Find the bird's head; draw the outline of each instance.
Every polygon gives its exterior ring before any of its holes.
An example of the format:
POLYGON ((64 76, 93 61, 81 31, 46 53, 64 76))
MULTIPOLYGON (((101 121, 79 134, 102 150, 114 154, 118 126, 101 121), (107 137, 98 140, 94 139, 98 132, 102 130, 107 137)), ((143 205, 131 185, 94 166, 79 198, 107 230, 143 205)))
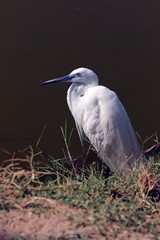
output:
POLYGON ((80 67, 82 68, 79 68, 74 70, 69 74, 59 78, 57 78, 43 82, 41 85, 45 85, 59 82, 75 82, 79 83, 92 84, 97 85, 98 83, 98 78, 96 74, 91 70, 86 68, 80 67))

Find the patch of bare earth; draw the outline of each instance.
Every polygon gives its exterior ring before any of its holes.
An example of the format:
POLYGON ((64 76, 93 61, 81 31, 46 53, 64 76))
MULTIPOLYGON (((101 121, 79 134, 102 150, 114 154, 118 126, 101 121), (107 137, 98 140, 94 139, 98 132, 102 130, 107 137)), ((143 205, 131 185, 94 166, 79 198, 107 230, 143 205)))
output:
POLYGON ((0 211, 0 240, 39 240, 70 239, 92 239, 96 240, 101 239, 116 239, 123 240, 121 239, 130 240, 146 240, 153 239, 151 235, 143 236, 142 234, 125 231, 117 236, 119 237, 115 237, 110 233, 111 227, 116 230, 116 226, 109 224, 105 226, 106 232, 100 230, 101 228, 94 223, 91 215, 86 211, 82 209, 75 207, 71 207, 59 201, 49 199, 41 197, 31 197, 24 200, 21 204, 16 206, 16 209, 11 209, 8 211, 0 211))
POLYGON ((31 198, 30 200, 24 201, 21 207, 19 205, 19 209, 9 210, 8 212, 4 211, 0 212, 0 239, 10 240, 11 239, 21 239, 17 237, 23 237, 22 239, 28 239, 35 240, 42 239, 40 240, 51 239, 73 239, 82 238, 99 239, 100 233, 97 227, 92 224, 90 219, 85 215, 88 213, 81 209, 74 207, 74 208, 55 200, 51 200, 43 198, 31 198), (40 206, 44 209, 40 210, 40 206), (35 207, 37 203, 37 210, 35 207), (32 209, 34 204, 34 210, 32 209))

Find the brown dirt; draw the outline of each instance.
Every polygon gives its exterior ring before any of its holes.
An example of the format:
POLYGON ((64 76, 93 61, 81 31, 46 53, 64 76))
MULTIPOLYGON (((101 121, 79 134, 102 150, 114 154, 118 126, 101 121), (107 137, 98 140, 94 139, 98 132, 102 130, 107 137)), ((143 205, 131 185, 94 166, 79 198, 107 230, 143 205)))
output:
MULTIPOLYGON (((92 218, 85 210, 75 207, 71 207, 61 202, 54 200, 47 199, 42 197, 31 197, 25 200, 19 205, 17 205, 15 209, 11 209, 8 211, 5 210, 0 212, 0 240, 52 240, 57 239, 61 240, 74 239, 92 239, 96 240, 101 239, 115 239, 114 237, 109 234, 109 229, 115 226, 106 226, 106 233, 100 231, 100 228, 93 223, 92 218)), ((147 240, 152 239, 152 236, 143 236, 137 233, 130 233, 127 231, 123 231, 116 239, 135 240, 133 239, 142 240, 147 240)))
POLYGON ((92 224, 90 219, 87 220, 85 211, 77 208, 71 207, 65 204, 55 200, 51 200, 43 198, 32 198, 26 201, 24 201, 21 207, 19 205, 19 209, 9 210, 8 212, 4 211, 0 212, 0 239, 10 240, 11 239, 30 239, 34 240, 57 239, 81 239, 81 237, 86 238, 95 239, 99 239, 100 233, 97 227, 92 224), (36 206, 36 203, 38 207, 33 209, 33 205, 36 206), (40 210, 40 205, 44 209, 40 210))

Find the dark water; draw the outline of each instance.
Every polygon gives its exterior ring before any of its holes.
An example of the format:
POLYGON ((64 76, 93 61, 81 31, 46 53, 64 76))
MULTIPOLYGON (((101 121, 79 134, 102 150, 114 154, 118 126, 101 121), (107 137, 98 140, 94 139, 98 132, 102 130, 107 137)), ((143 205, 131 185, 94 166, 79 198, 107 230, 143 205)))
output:
MULTIPOLYGON (((48 152, 55 156, 61 151, 62 141, 60 130, 66 118, 70 129, 74 124, 66 103, 66 91, 69 85, 65 84, 44 87, 38 86, 42 81, 66 74, 78 67, 84 66, 92 69, 98 74, 101 83, 116 91, 128 112, 134 127, 143 139, 156 131, 160 133, 160 0, 147 0, 143 1, 137 0, 112 0, 82 1, 72 0, 0 0, 0 7, 0 107, 1 111, 0 124, 0 146, 2 155, 4 149, 11 152, 29 145, 22 137, 28 137, 34 140, 38 138, 45 123, 48 125, 40 145, 48 152)), ((80 148, 75 130, 72 148, 74 153, 80 153, 80 148)))

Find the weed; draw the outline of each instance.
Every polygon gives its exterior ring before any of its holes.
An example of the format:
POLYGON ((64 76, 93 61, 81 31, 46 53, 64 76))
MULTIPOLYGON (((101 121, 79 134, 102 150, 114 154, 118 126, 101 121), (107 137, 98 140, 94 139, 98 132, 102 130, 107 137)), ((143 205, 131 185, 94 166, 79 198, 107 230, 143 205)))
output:
MULTIPOLYGON (((64 202, 68 204, 72 207, 84 209, 86 213, 84 221, 89 222, 97 226, 101 234, 105 239, 110 238, 115 238, 124 232, 136 232, 144 234, 151 234, 155 239, 159 239, 158 234, 160 234, 159 226, 160 222, 160 157, 151 157, 148 161, 146 165, 140 165, 129 173, 121 176, 112 173, 106 178, 104 174, 105 170, 103 165, 99 166, 97 162, 93 162, 87 165, 82 164, 82 169, 77 164, 77 159, 72 157, 69 148, 73 131, 68 134, 67 124, 64 129, 60 128, 63 135, 66 153, 64 158, 56 159, 48 155, 46 161, 43 162, 45 155, 39 147, 40 139, 37 142, 36 149, 31 146, 23 151, 24 158, 20 158, 15 155, 10 159, 3 163, 0 169, 0 210, 6 211, 11 208, 23 208, 25 198, 25 206, 32 207, 33 211, 40 213, 45 208, 40 204, 26 199, 41 198, 48 200, 56 200, 64 202)), ((86 154, 84 157, 86 164, 86 154)))

